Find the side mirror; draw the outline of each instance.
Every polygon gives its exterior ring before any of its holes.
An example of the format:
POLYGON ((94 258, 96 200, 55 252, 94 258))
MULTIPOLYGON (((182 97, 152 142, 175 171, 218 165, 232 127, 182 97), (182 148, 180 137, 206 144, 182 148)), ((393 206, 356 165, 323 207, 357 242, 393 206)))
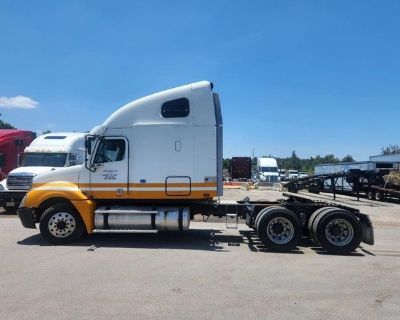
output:
POLYGON ((85 149, 87 150, 87 154, 91 155, 91 151, 92 139, 91 139, 87 137, 85 139, 85 149))

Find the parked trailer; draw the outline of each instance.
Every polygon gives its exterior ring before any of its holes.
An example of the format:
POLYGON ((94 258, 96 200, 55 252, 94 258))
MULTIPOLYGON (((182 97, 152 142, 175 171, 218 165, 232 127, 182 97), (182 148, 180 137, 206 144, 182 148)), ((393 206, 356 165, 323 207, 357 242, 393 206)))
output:
POLYGON ((355 196, 359 199, 360 194, 364 194, 371 200, 381 201, 390 198, 395 198, 400 199, 400 186, 386 182, 384 178, 386 176, 390 173, 390 170, 385 169, 379 170, 367 170, 351 169, 347 172, 311 176, 294 180, 284 184, 284 187, 290 191, 295 193, 302 189, 306 189, 310 192, 315 193, 326 192, 333 193, 334 199, 337 194, 343 194, 355 196))
POLYGON ((263 243, 271 250, 286 251, 295 248, 302 236, 308 236, 318 245, 331 252, 348 252, 353 250, 362 242, 374 244, 373 228, 368 216, 355 209, 331 203, 317 202, 290 194, 287 199, 275 202, 251 201, 247 198, 242 201, 215 201, 223 192, 222 162, 222 116, 218 93, 214 93, 212 83, 204 81, 154 94, 129 103, 116 111, 100 126, 94 128, 86 137, 86 160, 84 165, 66 168, 36 176, 33 181, 33 187, 22 201, 17 213, 24 227, 34 228, 38 222, 41 235, 50 242, 55 244, 70 243, 77 240, 85 233, 89 234, 98 232, 175 231, 189 229, 190 220, 197 214, 222 217, 246 219, 247 225, 255 230, 263 243))
POLYGON ((230 164, 229 171, 230 177, 235 180, 247 180, 251 178, 251 158, 249 157, 232 157, 230 164))

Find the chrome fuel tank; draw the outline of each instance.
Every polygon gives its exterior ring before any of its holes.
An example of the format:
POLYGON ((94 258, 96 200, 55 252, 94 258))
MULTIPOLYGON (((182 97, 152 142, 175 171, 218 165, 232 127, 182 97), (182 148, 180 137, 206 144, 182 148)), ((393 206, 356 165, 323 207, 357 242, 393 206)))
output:
POLYGON ((177 207, 144 207, 122 206, 103 206, 95 210, 95 228, 102 230, 149 230, 174 231, 185 230, 189 228, 190 222, 190 215, 189 208, 177 207))

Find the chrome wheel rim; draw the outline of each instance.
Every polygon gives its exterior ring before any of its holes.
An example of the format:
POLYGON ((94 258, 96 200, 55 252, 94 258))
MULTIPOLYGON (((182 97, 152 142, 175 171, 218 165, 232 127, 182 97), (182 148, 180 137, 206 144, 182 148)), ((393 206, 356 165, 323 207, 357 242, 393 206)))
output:
POLYGON ((289 220, 283 217, 276 217, 269 222, 267 226, 267 235, 270 240, 276 244, 277 244, 281 245, 286 244, 291 241, 294 235, 294 228, 293 223, 289 220))
POLYGON ((76 223, 74 218, 70 213, 66 212, 61 212, 54 214, 50 219, 48 223, 48 228, 50 233, 55 237, 59 238, 63 238, 67 237, 72 234, 76 227, 76 223))
POLYGON ((332 244, 336 246, 344 246, 350 243, 354 236, 354 231, 352 226, 350 222, 344 219, 334 219, 328 223, 325 229, 326 239, 332 244))

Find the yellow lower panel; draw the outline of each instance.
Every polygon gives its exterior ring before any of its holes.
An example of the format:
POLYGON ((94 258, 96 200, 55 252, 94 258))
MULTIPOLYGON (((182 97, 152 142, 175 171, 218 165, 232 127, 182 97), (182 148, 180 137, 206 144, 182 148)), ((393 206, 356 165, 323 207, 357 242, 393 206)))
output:
POLYGON ((83 201, 71 201, 71 202, 80 214, 84 223, 86 227, 86 229, 89 234, 93 232, 94 228, 94 213, 96 206, 95 202, 91 200, 87 200, 83 201))

